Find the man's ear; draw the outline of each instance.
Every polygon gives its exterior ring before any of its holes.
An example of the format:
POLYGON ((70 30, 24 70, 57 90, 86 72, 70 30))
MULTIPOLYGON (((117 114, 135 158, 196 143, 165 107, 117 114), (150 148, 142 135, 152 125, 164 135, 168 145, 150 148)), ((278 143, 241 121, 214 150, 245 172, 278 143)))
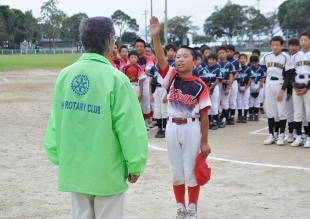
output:
POLYGON ((193 66, 196 67, 197 63, 197 60, 194 60, 193 62, 193 66))

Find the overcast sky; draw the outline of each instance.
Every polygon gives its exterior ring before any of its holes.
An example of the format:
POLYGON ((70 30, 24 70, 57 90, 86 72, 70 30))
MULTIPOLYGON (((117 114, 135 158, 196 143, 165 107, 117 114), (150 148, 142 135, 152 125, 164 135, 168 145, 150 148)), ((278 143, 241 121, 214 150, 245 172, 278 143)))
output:
MULTIPOLYGON (((65 12, 69 16, 81 12, 86 13, 89 17, 96 16, 111 16, 113 12, 119 9, 130 15, 131 17, 136 19, 140 27, 140 32, 143 32, 145 28, 145 15, 144 17, 145 9, 148 13, 147 18, 150 19, 151 0, 73 0, 59 0, 58 8, 65 12)), ((167 0, 168 10, 168 18, 181 15, 192 16, 193 23, 201 28, 200 34, 202 32, 202 28, 204 21, 214 10, 214 6, 222 6, 226 4, 228 0, 167 0)), ((32 10, 35 17, 40 17, 40 6, 48 0, 33 0, 29 1, 21 0, 0 0, 0 5, 8 5, 12 8, 20 9, 21 11, 32 10)), ((280 4, 284 2, 284 0, 259 0, 259 7, 263 14, 276 10, 280 4)), ((153 15, 158 16, 160 20, 164 20, 165 0, 153 0, 153 15)), ((232 0, 233 3, 257 7, 258 0, 232 0)))

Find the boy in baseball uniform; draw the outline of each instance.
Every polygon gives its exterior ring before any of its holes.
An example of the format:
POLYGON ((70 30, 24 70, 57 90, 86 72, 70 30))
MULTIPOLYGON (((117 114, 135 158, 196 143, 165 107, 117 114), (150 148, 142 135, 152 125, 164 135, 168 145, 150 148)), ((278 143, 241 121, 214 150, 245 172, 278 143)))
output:
POLYGON ((252 55, 250 58, 251 70, 251 79, 252 77, 250 88, 250 97, 249 104, 250 110, 249 121, 259 121, 259 114, 261 93, 260 91, 262 90, 265 78, 264 74, 264 70, 262 68, 259 64, 259 57, 257 56, 252 55))
POLYGON ((237 78, 238 84, 237 102, 238 112, 238 123, 246 123, 247 121, 247 116, 249 109, 250 90, 251 80, 251 68, 247 66, 247 55, 245 54, 240 54, 239 59, 240 64, 241 62, 241 69, 239 73, 238 80, 237 78), (244 115, 242 115, 242 109, 244 109, 244 115))
MULTIPOLYGON (((305 116, 309 125, 310 119, 310 91, 309 93, 310 85, 310 32, 303 32, 300 37, 300 45, 302 50, 293 56, 292 60, 294 65, 294 74, 292 78, 293 94, 294 113, 294 117, 295 127, 297 135, 296 140, 290 146, 298 146, 302 145, 303 141, 301 135, 302 122, 304 114, 304 107, 306 114, 305 116)), ((306 134, 308 136, 304 145, 305 148, 310 148, 310 128, 306 134)))
POLYGON ((274 36, 270 41, 270 45, 272 52, 265 54, 259 63, 267 69, 266 84, 265 92, 266 96, 266 112, 268 120, 269 134, 268 138, 263 143, 267 145, 275 143, 276 139, 275 134, 279 132, 278 128, 275 131, 275 122, 279 122, 280 128, 280 133, 277 140, 277 145, 281 146, 285 145, 284 136, 286 124, 286 102, 287 94, 286 89, 290 80, 291 67, 289 66, 290 61, 290 57, 286 53, 282 52, 284 41, 282 37, 278 36, 274 36))
POLYGON ((168 110, 168 120, 166 130, 167 151, 172 178, 174 194, 177 204, 177 219, 183 219, 187 216, 192 219, 197 218, 197 206, 200 188, 195 178, 194 171, 197 157, 200 150, 206 158, 210 154, 211 150, 208 143, 208 132, 209 126, 208 111, 211 105, 208 89, 204 82, 199 78, 192 75, 192 70, 196 63, 196 51, 189 47, 183 45, 177 52, 175 62, 177 70, 174 70, 167 61, 163 51, 159 36, 161 29, 158 18, 154 17, 150 20, 150 27, 159 67, 159 74, 158 81, 165 88, 169 90, 167 112, 168 110), (188 194, 189 198, 187 211, 185 200, 185 185, 188 185, 188 194))

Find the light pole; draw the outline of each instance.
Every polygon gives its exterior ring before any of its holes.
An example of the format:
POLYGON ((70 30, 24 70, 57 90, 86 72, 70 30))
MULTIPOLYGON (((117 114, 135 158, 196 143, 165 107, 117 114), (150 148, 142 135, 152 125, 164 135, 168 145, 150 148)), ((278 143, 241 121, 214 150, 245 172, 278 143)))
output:
POLYGON ((167 21, 168 23, 167 14, 167 0, 165 0, 165 20, 164 31, 165 45, 169 44, 168 43, 168 34, 167 33, 168 25, 167 21))
POLYGON ((153 16, 153 0, 151 0, 151 19, 153 16))
POLYGON ((147 25, 147 15, 148 11, 145 10, 145 13, 142 15, 145 15, 145 30, 146 44, 148 42, 148 38, 147 25))

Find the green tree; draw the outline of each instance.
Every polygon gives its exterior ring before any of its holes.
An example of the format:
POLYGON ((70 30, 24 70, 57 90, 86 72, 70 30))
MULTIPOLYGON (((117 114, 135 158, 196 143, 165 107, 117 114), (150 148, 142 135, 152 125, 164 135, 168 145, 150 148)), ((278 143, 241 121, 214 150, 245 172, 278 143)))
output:
POLYGON ((55 47, 55 40, 59 38, 60 38, 61 35, 63 31, 62 25, 63 21, 67 18, 67 15, 62 11, 57 8, 58 0, 50 0, 46 2, 41 6, 41 16, 40 21, 42 22, 43 26, 44 35, 49 39, 49 42, 50 50, 52 46, 55 47), (52 45, 51 42, 51 38, 52 40, 52 45))
POLYGON ((126 31, 122 34, 121 41, 124 43, 132 43, 137 39, 140 37, 135 33, 137 32, 130 32, 126 31))
POLYGON ((120 10, 118 10, 114 12, 111 17, 114 23, 119 29, 119 37, 122 37, 123 32, 124 32, 127 30, 137 31, 139 30, 139 26, 136 21, 136 19, 131 18, 131 17, 122 11, 120 10))
POLYGON ((193 44, 203 44, 208 43, 213 41, 213 37, 201 35, 193 35, 192 38, 193 44))
POLYGON ((33 15, 32 10, 25 12, 24 22, 22 25, 25 32, 27 41, 33 43, 34 43, 39 40, 40 36, 40 27, 38 23, 38 21, 33 15))
POLYGON ((168 42, 173 43, 177 46, 183 45, 182 44, 182 42, 185 37, 187 38, 187 34, 191 34, 194 35, 199 28, 199 27, 192 24, 194 23, 190 20, 191 16, 177 16, 170 19, 168 21, 168 31, 167 29, 168 35, 168 42))
POLYGON ((300 31, 309 30, 310 28, 310 7, 309 0, 288 0, 284 2, 279 6, 278 20, 282 30, 288 29, 292 30, 293 29, 300 29, 300 31))
POLYGON ((64 39, 71 40, 79 41, 79 28, 81 21, 89 17, 84 13, 78 13, 76 14, 75 14, 70 17, 65 18, 63 21, 62 25, 63 33, 62 35, 64 39))
POLYGON ((268 35, 272 37, 276 34, 281 30, 279 23, 278 16, 278 10, 275 10, 277 11, 267 13, 266 17, 268 22, 268 25, 265 31, 268 35))
POLYGON ((215 12, 214 12, 206 19, 204 24, 203 27, 204 31, 207 36, 211 36, 217 38, 221 38, 223 37, 227 39, 231 44, 233 36, 238 36, 242 31, 244 23, 246 20, 246 16, 245 18, 243 7, 237 4, 233 4, 230 0, 224 6, 223 8, 215 7, 215 12))

